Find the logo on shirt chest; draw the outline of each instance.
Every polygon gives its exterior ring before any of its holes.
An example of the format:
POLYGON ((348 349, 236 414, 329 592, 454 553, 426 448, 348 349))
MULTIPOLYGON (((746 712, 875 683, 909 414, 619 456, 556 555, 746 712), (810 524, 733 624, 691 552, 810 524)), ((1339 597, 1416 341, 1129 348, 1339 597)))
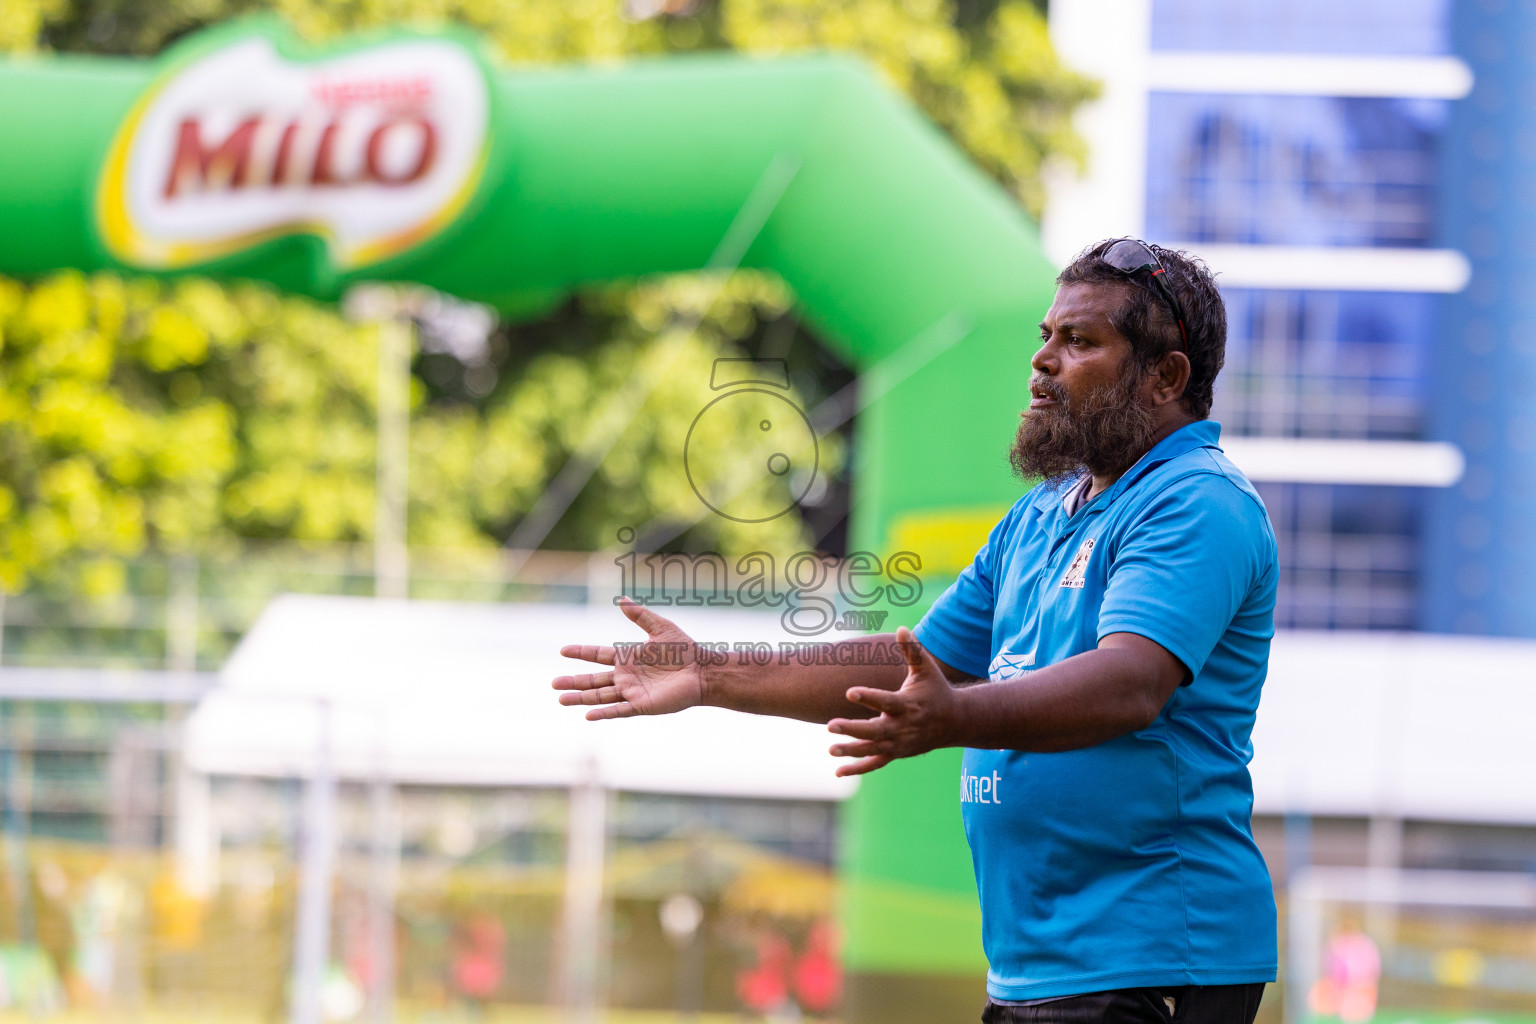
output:
POLYGON ((1059 584, 1061 587, 1079 589, 1083 588, 1086 570, 1095 544, 1095 538, 1090 537, 1084 541, 1077 551, 1066 573, 1059 584))

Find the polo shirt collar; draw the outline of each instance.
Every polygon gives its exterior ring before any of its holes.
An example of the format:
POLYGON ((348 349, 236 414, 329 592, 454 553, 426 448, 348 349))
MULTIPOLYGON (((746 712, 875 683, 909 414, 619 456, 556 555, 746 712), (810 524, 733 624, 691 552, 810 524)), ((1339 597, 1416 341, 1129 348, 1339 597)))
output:
POLYGON ((1208 419, 1196 421, 1174 431, 1155 445, 1108 489, 1102 497, 1106 505, 1132 486, 1142 477, 1158 466, 1188 452, 1201 448, 1212 448, 1219 450, 1220 423, 1208 419))
MULTIPOLYGON (((1178 456, 1199 448, 1213 448, 1219 450, 1220 423, 1207 419, 1188 424, 1171 433, 1156 444, 1109 488, 1086 507, 1095 510, 1107 507, 1121 494, 1154 468, 1178 456)), ((1031 504, 1043 514, 1062 510, 1062 502, 1068 490, 1060 488, 1043 489, 1031 504)))

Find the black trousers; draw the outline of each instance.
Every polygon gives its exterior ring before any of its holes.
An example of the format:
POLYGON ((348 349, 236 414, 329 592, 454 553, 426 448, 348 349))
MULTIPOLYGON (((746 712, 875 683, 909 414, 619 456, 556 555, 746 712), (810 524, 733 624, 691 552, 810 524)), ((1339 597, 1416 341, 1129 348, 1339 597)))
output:
POLYGON ((1030 1006, 1003 1005, 989 1001, 982 1014, 982 1024, 1252 1024, 1264 989, 1264 983, 1240 985, 1121 989, 1079 995, 1030 1006))

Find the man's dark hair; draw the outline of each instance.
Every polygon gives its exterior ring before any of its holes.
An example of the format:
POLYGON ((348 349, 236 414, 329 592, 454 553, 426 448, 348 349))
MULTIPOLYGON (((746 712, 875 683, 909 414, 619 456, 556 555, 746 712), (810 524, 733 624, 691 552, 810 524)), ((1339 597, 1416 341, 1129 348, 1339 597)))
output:
POLYGON ((1186 345, 1172 310, 1149 280, 1150 270, 1128 275, 1100 260, 1103 253, 1120 239, 1115 237, 1088 247, 1058 275, 1057 286, 1074 283, 1128 283, 1129 299, 1111 319, 1115 328, 1130 341, 1134 356, 1143 369, 1149 369, 1166 353, 1184 348, 1191 363, 1191 375, 1180 402, 1192 416, 1203 419, 1210 415, 1214 383, 1224 363, 1226 335, 1226 311, 1210 270, 1198 257, 1147 243, 1167 271, 1161 279, 1177 298, 1185 317, 1186 345))

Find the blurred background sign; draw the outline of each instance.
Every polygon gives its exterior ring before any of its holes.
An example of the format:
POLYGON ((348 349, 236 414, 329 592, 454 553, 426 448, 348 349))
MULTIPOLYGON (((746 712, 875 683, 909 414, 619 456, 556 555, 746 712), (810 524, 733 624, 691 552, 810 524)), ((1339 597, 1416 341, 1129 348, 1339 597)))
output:
MULTIPOLYGON (((698 598, 700 553, 813 557, 825 572, 790 598, 849 610, 837 571, 905 563, 917 585, 882 588, 886 628, 916 621, 1020 490, 1004 459, 1055 267, 1098 237, 1133 234, 1200 253, 1219 275, 1230 337, 1214 415, 1275 520, 1282 570, 1272 671, 1254 740, 1255 826, 1284 907, 1283 980, 1266 995, 1263 1020, 1536 1020, 1536 926, 1527 887, 1536 859, 1527 722, 1536 674, 1536 553, 1529 520, 1536 454, 1529 282, 1529 49, 1536 13, 1480 0, 1051 0, 525 3, 514 14, 476 0, 372 6, 285 0, 280 21, 228 21, 251 4, 10 0, 1 19, 0 288, 0 1013, 256 1019, 662 1019, 713 1013, 887 1021, 973 1019, 982 995, 978 912, 955 804, 953 751, 886 768, 853 791, 832 779, 814 727, 703 716, 586 728, 544 690, 560 642, 628 639, 611 603, 628 574, 650 565, 667 600, 698 598), (743 416, 691 436, 723 358, 784 366, 782 394, 816 433, 816 472, 784 475, 783 516, 717 516, 689 485, 688 458, 729 470, 743 416)), ((780 612, 672 605, 702 640, 785 643, 780 612)))
POLYGON ((331 266, 341 270, 370 265, 404 252, 452 223, 477 187, 486 158, 490 86, 472 48, 443 39, 402 39, 323 58, 293 62, 279 51, 277 25, 241 29, 201 38, 167 53, 164 72, 137 99, 110 146, 95 197, 98 230, 108 251, 126 265, 154 269, 186 268, 282 235, 304 232, 325 240, 331 266))

